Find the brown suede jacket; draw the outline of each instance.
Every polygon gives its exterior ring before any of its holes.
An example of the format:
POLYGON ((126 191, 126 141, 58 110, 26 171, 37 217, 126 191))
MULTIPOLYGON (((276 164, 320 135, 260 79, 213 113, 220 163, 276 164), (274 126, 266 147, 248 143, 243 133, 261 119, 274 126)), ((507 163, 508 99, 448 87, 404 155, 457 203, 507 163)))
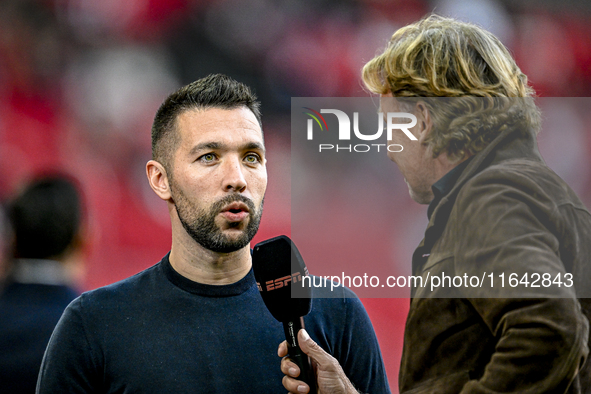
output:
POLYGON ((399 383, 400 393, 591 393, 591 363, 584 363, 589 351, 589 318, 591 311, 591 214, 564 181, 545 165, 538 151, 534 133, 507 129, 475 156, 464 170, 449 193, 443 197, 434 210, 423 240, 413 255, 413 275, 420 276, 427 281, 425 286, 413 288, 409 314, 407 319, 399 383), (484 287, 446 285, 431 289, 427 280, 442 275, 483 278, 484 287), (518 287, 509 285, 509 274, 518 279, 518 287), (504 288, 500 280, 504 274, 504 288))

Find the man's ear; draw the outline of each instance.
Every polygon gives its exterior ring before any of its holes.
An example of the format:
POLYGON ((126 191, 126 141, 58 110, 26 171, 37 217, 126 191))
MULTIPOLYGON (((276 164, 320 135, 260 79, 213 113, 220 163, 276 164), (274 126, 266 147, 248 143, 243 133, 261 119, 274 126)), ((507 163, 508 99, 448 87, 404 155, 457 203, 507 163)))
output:
POLYGON ((165 169, 162 164, 154 160, 149 160, 146 165, 146 171, 149 183, 154 192, 163 200, 167 201, 172 198, 168 177, 165 169))
POLYGON ((416 116, 417 114, 417 130, 419 131, 419 135, 417 137, 419 142, 422 144, 429 135, 432 130, 433 126, 432 120, 429 109, 424 102, 420 101, 416 104, 415 111, 416 116))

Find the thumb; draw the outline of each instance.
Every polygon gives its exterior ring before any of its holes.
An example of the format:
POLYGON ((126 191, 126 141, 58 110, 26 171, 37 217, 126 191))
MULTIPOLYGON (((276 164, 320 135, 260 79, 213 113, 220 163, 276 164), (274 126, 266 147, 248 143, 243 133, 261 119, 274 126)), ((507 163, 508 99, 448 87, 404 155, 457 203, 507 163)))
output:
POLYGON ((325 363, 333 358, 327 353, 315 342, 311 339, 309 335, 305 329, 301 329, 298 334, 298 342, 300 347, 302 351, 312 359, 316 364, 320 365, 327 364, 325 363))
POLYGON ((298 340, 300 348, 312 361, 315 368, 318 386, 319 388, 318 393, 358 393, 358 392, 347 377, 341 367, 338 361, 320 347, 317 343, 312 340, 306 330, 303 329, 298 332, 298 340))

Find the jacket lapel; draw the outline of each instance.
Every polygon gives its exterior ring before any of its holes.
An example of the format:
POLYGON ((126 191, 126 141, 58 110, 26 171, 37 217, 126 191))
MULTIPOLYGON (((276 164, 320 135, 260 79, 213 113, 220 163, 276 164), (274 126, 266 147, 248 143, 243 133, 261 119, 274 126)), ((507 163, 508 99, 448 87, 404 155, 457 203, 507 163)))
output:
POLYGON ((466 168, 450 192, 444 196, 434 210, 425 232, 425 236, 413 254, 412 261, 412 269, 413 275, 420 275, 423 267, 430 255, 432 248, 443 233, 451 213, 459 192, 466 182, 484 169, 498 162, 514 158, 529 158, 542 161, 537 146, 534 130, 523 131, 513 128, 507 128, 484 149, 476 154, 471 162, 466 168))

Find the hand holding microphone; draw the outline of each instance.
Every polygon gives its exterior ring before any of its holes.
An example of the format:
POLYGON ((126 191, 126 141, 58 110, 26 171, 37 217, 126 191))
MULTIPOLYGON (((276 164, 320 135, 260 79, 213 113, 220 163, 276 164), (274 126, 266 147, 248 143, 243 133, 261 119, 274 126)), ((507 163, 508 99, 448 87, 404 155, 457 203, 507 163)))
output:
POLYGON ((309 393, 316 394, 316 380, 307 355, 301 351, 297 339, 297 335, 300 329, 304 328, 303 316, 307 315, 311 308, 311 288, 302 286, 302 278, 308 274, 305 264, 293 242, 287 236, 280 236, 255 245, 252 256, 253 270, 263 301, 275 319, 283 323, 287 344, 287 350, 292 361, 297 365, 300 372, 299 379, 304 381, 310 388, 309 393))
POLYGON ((286 340, 279 345, 278 353, 283 359, 281 363, 281 371, 287 375, 283 378, 283 386, 292 393, 327 394, 358 394, 358 392, 347 378, 338 361, 313 341, 305 330, 303 316, 307 315, 311 308, 311 287, 302 286, 302 280, 308 273, 305 263, 293 242, 287 236, 280 236, 255 245, 252 257, 254 274, 263 300, 273 316, 284 325, 286 340), (316 375, 309 360, 311 359, 316 371, 316 375))
MULTIPOLYGON (((298 338, 300 347, 304 353, 310 357, 317 375, 318 390, 318 394, 359 394, 345 374, 337 360, 325 351, 309 337, 305 329, 299 331, 298 338)), ((279 357, 283 357, 281 364, 281 370, 286 375, 283 379, 283 385, 291 393, 309 393, 308 388, 301 380, 298 368, 290 359, 285 357, 287 354, 287 343, 284 341, 279 345, 278 352, 279 357)))

